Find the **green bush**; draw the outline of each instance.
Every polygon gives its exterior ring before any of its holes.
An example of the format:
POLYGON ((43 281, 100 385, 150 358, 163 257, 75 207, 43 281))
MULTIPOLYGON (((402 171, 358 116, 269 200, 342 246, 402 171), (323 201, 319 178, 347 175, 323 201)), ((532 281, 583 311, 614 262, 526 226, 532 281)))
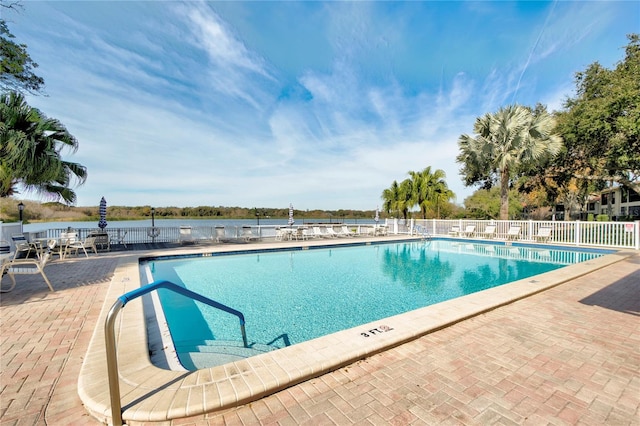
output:
POLYGON ((590 212, 587 216, 587 221, 594 221, 594 215, 591 213, 590 212))
POLYGON ((609 221, 609 216, 605 214, 600 214, 596 216, 596 221, 600 222, 604 222, 609 221))

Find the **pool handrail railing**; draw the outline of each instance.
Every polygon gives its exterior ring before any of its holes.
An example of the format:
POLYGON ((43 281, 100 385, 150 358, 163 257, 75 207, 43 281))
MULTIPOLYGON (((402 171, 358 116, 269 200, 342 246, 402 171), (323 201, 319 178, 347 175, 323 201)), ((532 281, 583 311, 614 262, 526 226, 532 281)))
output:
POLYGON ((163 281, 156 281, 126 293, 117 298, 107 315, 105 322, 105 346, 107 362, 109 388, 112 418, 112 425, 119 426, 123 424, 120 394, 115 333, 115 320, 120 310, 129 302, 150 292, 163 288, 180 294, 205 304, 234 315, 239 318, 244 348, 248 347, 245 326, 245 319, 243 314, 239 311, 222 304, 171 282, 162 280, 163 281))

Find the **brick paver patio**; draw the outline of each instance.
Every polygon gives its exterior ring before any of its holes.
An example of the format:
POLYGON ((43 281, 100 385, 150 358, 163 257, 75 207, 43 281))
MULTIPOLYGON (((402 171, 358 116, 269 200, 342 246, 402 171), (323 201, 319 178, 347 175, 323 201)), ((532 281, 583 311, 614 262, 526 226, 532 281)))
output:
MULTIPOLYGON (((640 259, 638 255, 531 297, 460 323, 241 407, 220 413, 177 421, 171 424, 203 425, 208 424, 396 424, 469 424, 640 425, 640 259)), ((113 273, 123 253, 52 262, 45 270, 57 291, 51 294, 39 275, 18 277, 18 285, 12 293, 2 294, 0 301, 1 360, 0 383, 0 423, 8 425, 92 425, 98 423, 85 413, 76 390, 78 372, 113 273)))

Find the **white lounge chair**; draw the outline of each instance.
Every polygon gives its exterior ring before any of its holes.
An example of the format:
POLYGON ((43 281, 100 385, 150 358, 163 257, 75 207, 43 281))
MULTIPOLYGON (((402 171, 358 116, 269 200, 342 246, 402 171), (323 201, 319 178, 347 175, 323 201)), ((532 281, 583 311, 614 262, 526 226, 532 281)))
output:
POLYGON ((377 236, 386 236, 388 233, 388 229, 386 225, 376 225, 375 228, 374 234, 377 236))
POLYGON ((329 237, 336 238, 340 235, 334 231, 333 227, 326 227, 325 230, 325 232, 329 237))
POLYGON ((306 228, 302 227, 298 227, 296 231, 292 236, 294 239, 299 240, 307 240, 309 237, 309 230, 306 228))
POLYGON ((345 225, 343 225, 338 233, 339 236, 346 237, 351 237, 355 236, 355 232, 353 232, 345 225))
POLYGON ((249 226, 243 226, 242 228, 242 232, 240 236, 240 238, 246 242, 249 242, 259 240, 259 236, 253 234, 252 228, 249 226))
POLYGON ((195 244, 195 241, 192 232, 192 227, 190 226, 180 226, 179 229, 180 234, 179 237, 180 244, 195 244))
POLYGON ((216 226, 215 229, 215 241, 219 243, 224 242, 227 240, 225 228, 224 226, 216 226))
POLYGON ((460 233, 460 227, 458 226, 452 226, 448 232, 449 235, 452 236, 458 236, 460 233))
POLYGON ((511 226, 508 231, 506 235, 507 240, 514 240, 519 238, 521 230, 521 226, 511 226))
POLYGON ((480 236, 484 238, 491 239, 496 235, 496 225, 487 225, 484 230, 484 231, 480 233, 480 236))
POLYGON ((333 238, 327 234, 328 233, 323 232, 319 226, 314 226, 313 229, 313 233, 314 237, 323 238, 333 238))
POLYGON ((465 228, 465 230, 460 232, 460 235, 466 237, 473 237, 473 236, 475 233, 475 225, 467 225, 465 228))
MULTIPOLYGON (((82 250, 88 259, 88 254, 86 250, 84 242, 78 239, 77 233, 68 233, 66 238, 68 238, 64 253, 64 257, 67 257, 68 254, 73 251, 76 256, 78 251, 82 250)), ((94 244, 94 248, 97 254, 97 249, 95 249, 95 240, 91 243, 94 244)))
POLYGON ((12 282, 11 286, 6 289, 2 289, 0 284, 0 293, 8 292, 14 289, 16 285, 15 275, 40 274, 43 278, 51 292, 55 290, 44 272, 44 268, 52 257, 50 250, 55 246, 56 241, 52 239, 47 243, 48 250, 41 255, 40 259, 14 259, 3 264, 0 268, 0 283, 6 272, 12 282))
POLYGON ((538 232, 534 237, 536 241, 542 242, 546 242, 550 240, 552 232, 552 228, 550 227, 539 227, 538 232))

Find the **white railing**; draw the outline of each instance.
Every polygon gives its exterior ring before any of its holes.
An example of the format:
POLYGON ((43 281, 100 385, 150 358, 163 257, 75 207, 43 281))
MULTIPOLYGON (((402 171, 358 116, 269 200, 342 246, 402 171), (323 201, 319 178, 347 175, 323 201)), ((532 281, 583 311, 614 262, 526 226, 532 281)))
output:
MULTIPOLYGON (((497 229, 492 237, 498 239, 506 239, 509 229, 515 226, 520 226, 520 232, 514 240, 531 242, 536 241, 540 228, 551 228, 551 235, 547 242, 567 245, 615 248, 627 248, 640 250, 640 221, 629 222, 540 221, 512 220, 508 221, 463 219, 448 220, 432 219, 412 219, 407 221, 396 219, 386 219, 389 234, 398 235, 419 235, 424 232, 433 236, 450 236, 452 228, 456 227, 460 230, 465 230, 470 224, 476 228, 472 238, 481 237, 486 227, 493 224, 497 229)), ((162 243, 176 243, 181 241, 180 227, 138 227, 116 228, 110 227, 105 230, 113 244, 162 243)), ((192 241, 215 241, 217 234, 214 226, 189 226, 192 241)), ((250 227, 253 235, 263 239, 275 239, 276 229, 283 226, 269 225, 254 226, 250 227)), ((67 232, 65 228, 28 233, 30 238, 57 238, 61 232, 67 232)), ((19 224, 0 224, 0 240, 4 234, 10 241, 10 234, 19 229, 19 224)), ((224 231, 227 238, 241 237, 243 226, 226 226, 224 231)), ((98 228, 81 228, 75 230, 82 240, 92 233, 98 232, 98 228)), ((345 224, 350 228, 358 228, 357 224, 345 224)))
MULTIPOLYGON (((495 238, 506 239, 509 229, 516 226, 520 226, 520 234, 514 239, 529 242, 536 241, 540 228, 551 228, 551 235, 547 242, 579 246, 595 246, 617 248, 628 248, 640 250, 640 221, 630 222, 556 221, 526 221, 472 220, 468 219, 448 220, 426 219, 428 220, 412 219, 407 223, 408 233, 417 233, 415 228, 420 227, 427 230, 430 235, 439 236, 449 236, 453 227, 463 231, 470 225, 475 226, 475 237, 480 236, 488 225, 496 225, 496 231, 495 238)), ((392 222, 399 220, 391 219, 389 225, 392 231, 396 225, 392 222)))

